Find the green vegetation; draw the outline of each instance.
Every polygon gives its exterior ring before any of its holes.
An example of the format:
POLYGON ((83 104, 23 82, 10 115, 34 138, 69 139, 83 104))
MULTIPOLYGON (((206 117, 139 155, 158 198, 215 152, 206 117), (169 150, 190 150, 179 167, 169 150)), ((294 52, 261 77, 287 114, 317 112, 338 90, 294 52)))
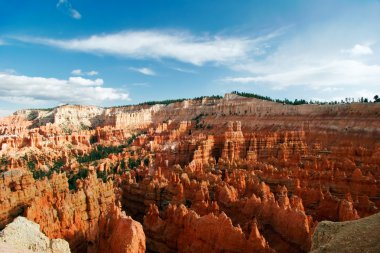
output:
POLYGON ((144 160, 144 164, 145 166, 149 166, 150 161, 149 157, 146 157, 144 160))
POLYGON ((380 102, 380 99, 378 95, 376 95, 375 94, 374 99, 375 104, 376 102, 380 102))
POLYGON ((212 129, 212 126, 210 125, 204 125, 201 121, 202 117, 207 116, 207 114, 204 114, 202 113, 198 115, 191 120, 194 120, 196 122, 195 129, 204 129, 204 128, 208 129, 212 129))
MULTIPOLYGON (((144 102, 137 105, 152 105, 161 104, 166 105, 179 102, 182 102, 189 99, 181 98, 183 99, 173 99, 158 101, 152 101, 144 102)), ((204 96, 192 98, 191 100, 201 100, 205 98, 216 99, 221 99, 224 97, 217 95, 214 95, 210 96, 204 96)))
POLYGON ((56 108, 31 108, 27 109, 24 110, 28 110, 41 111, 45 111, 49 112, 54 110, 56 108))
MULTIPOLYGON (((293 105, 312 104, 341 104, 355 102, 365 103, 369 103, 369 99, 362 97, 357 99, 349 98, 344 99, 346 100, 336 101, 324 102, 311 100, 307 101, 303 99, 297 99, 293 100, 285 99, 273 99, 267 96, 264 96, 253 93, 241 92, 237 91, 233 91, 232 94, 234 94, 245 97, 254 98, 275 102, 280 103, 293 105)), ((150 101, 134 104, 138 106, 147 105, 151 106, 157 104, 168 105, 173 103, 182 102, 186 100, 201 100, 205 98, 214 99, 222 99, 224 96, 216 95, 209 96, 203 96, 192 98, 169 99, 165 100, 157 101, 150 101)), ((32 110, 36 112, 32 112, 28 116, 28 120, 32 120, 36 118, 35 113, 39 116, 37 111, 52 111, 56 108, 31 108, 26 110, 32 110)), ((106 108, 119 108, 131 106, 135 105, 121 105, 117 106, 103 107, 106 108)), ((380 102, 380 98, 377 94, 374 99, 374 102, 380 102)), ((81 130, 91 129, 91 128, 83 125, 81 130)), ((64 107, 69 104, 65 104, 64 107)), ((71 104, 74 106, 76 104, 71 104)))
MULTIPOLYGON (((59 173, 64 173, 63 168, 64 164, 65 164, 63 160, 60 159, 55 161, 51 167, 46 171, 44 170, 36 169, 36 162, 31 160, 27 162, 27 166, 32 173, 35 180, 39 180, 44 178, 45 177, 50 177, 54 172, 59 173)), ((87 177, 88 175, 88 170, 80 166, 78 173, 74 174, 71 170, 70 175, 67 171, 66 174, 68 179, 69 189, 71 190, 75 190, 76 188, 76 183, 77 179, 82 179, 87 177)), ((27 156, 26 155, 22 158, 27 161, 27 156)))
POLYGON ((53 166, 48 169, 47 171, 36 169, 36 162, 32 161, 28 161, 27 164, 28 167, 31 172, 32 172, 33 176, 34 179, 37 180, 41 179, 45 177, 50 177, 54 172, 58 173, 62 173, 63 171, 62 167, 64 166, 64 161, 60 160, 58 160, 54 162, 53 166))
POLYGON ((73 131, 72 129, 67 126, 62 126, 61 128, 64 133, 68 135, 71 135, 73 131))
POLYGON ((9 161, 9 158, 7 156, 3 155, 0 159, 0 164, 1 166, 5 166, 8 165, 9 161))
MULTIPOLYGON (((173 103, 182 102, 186 100, 190 100, 190 99, 182 98, 180 99, 172 99, 157 101, 150 101, 144 102, 137 104, 138 106, 147 105, 151 106, 157 104, 168 105, 173 103)), ((192 98, 191 100, 201 100, 205 98, 216 99, 221 99, 224 97, 217 95, 213 95, 209 96, 203 96, 192 98)), ((120 105, 122 106, 104 107, 107 108, 115 108, 126 107, 126 105, 120 105)))
POLYGON ((191 120, 197 121, 196 122, 196 124, 198 124, 203 116, 206 116, 202 113, 198 115, 191 120))
POLYGON ((252 93, 248 93, 244 92, 233 91, 232 94, 235 94, 241 96, 250 98, 254 98, 264 100, 280 103, 286 104, 299 105, 303 104, 307 104, 309 103, 305 100, 303 99, 297 100, 299 99, 296 99, 293 101, 287 99, 283 100, 277 99, 273 99, 267 96, 263 96, 256 94, 252 93))
POLYGON ((87 177, 89 172, 88 170, 82 167, 80 167, 78 172, 79 173, 70 175, 68 181, 69 185, 69 189, 72 190, 76 190, 76 181, 79 179, 83 179, 87 177))
POLYGON ((137 104, 140 106, 143 105, 150 105, 150 106, 158 104, 168 105, 173 103, 182 102, 186 100, 187 99, 184 98, 180 99, 173 99, 158 101, 149 101, 137 104))
POLYGON ((140 166, 141 162, 141 159, 139 158, 135 160, 136 159, 130 158, 128 160, 128 167, 131 169, 135 169, 140 166))
POLYGON ((0 172, 2 172, 6 170, 6 166, 7 166, 9 162, 9 158, 8 157, 3 155, 0 159, 0 172))
POLYGON ((125 142, 127 143, 122 145, 116 146, 110 146, 108 147, 100 145, 95 146, 93 150, 88 154, 81 157, 78 157, 77 160, 80 163, 85 163, 92 162, 98 160, 103 159, 107 157, 111 154, 117 154, 122 153, 124 149, 130 146, 133 142, 140 134, 135 134, 137 135, 133 135, 125 142))
POLYGON ((78 157, 77 159, 79 163, 86 163, 102 159, 106 158, 110 154, 121 153, 126 146, 126 145, 113 146, 107 147, 101 145, 97 145, 88 155, 81 156, 83 157, 78 157))
POLYGON ((38 116, 38 111, 34 110, 32 111, 28 114, 27 119, 28 121, 32 121, 36 119, 38 116))
MULTIPOLYGON (((345 100, 337 101, 324 102, 318 101, 312 101, 314 100, 307 101, 303 99, 295 99, 294 101, 287 99, 282 100, 280 99, 273 99, 267 96, 262 96, 257 94, 251 93, 241 92, 237 91, 233 91, 232 94, 235 94, 241 96, 250 98, 254 98, 264 100, 280 103, 285 104, 293 105, 312 104, 317 104, 321 105, 326 104, 340 104, 357 102, 362 103, 367 103, 369 102, 368 98, 364 98, 362 97, 356 100, 356 102, 354 98, 346 98, 345 100)), ((380 102, 380 98, 379 101, 377 102, 380 102)), ((376 98, 375 101, 376 103, 376 98)))
POLYGON ((107 180, 108 174, 105 170, 101 171, 97 170, 97 178, 103 179, 101 180, 105 183, 107 180))
POLYGON ((90 143, 91 145, 95 143, 97 143, 98 139, 97 141, 97 136, 93 135, 90 137, 90 143))
POLYGON ((90 127, 86 125, 82 122, 80 124, 80 130, 91 130, 91 127, 90 127))

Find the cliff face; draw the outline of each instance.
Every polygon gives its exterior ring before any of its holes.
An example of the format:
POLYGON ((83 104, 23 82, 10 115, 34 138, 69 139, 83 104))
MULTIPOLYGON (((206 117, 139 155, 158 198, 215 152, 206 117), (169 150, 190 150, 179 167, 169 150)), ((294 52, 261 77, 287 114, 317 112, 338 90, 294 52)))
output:
POLYGON ((187 100, 167 105, 149 105, 103 108, 92 106, 66 105, 55 108, 50 111, 32 110, 22 110, 15 113, 16 116, 33 121, 37 125, 44 125, 49 122, 58 125, 68 126, 72 128, 106 126, 112 126, 118 128, 137 128, 146 126, 150 124, 169 120, 182 121, 193 119, 200 115, 208 116, 207 120, 226 123, 225 117, 238 119, 242 117, 246 119, 241 125, 253 128, 266 128, 275 126, 283 128, 301 128, 321 130, 370 133, 379 131, 376 126, 378 118, 379 104, 362 104, 358 103, 352 104, 324 105, 286 105, 258 99, 241 97, 233 94, 226 94, 223 99, 216 99, 204 98, 200 100, 187 100))
POLYGON ((1 215, 0 219, 2 226, 9 223, 18 215, 24 215, 30 220, 38 223, 44 233, 50 238, 63 238, 68 241, 73 252, 124 252, 145 252, 145 237, 141 225, 123 214, 115 204, 115 195, 112 182, 103 183, 97 179, 95 174, 91 174, 85 180, 77 182, 78 190, 74 192, 70 192, 65 174, 54 174, 48 179, 40 181, 35 181, 30 173, 18 170, 12 170, 2 174, 3 186, 1 193, 1 215), (111 251, 103 250, 109 248, 115 238, 126 243, 111 251))
POLYGON ((194 211, 190 211, 183 205, 177 206, 169 206, 166 211, 164 220, 159 217, 159 212, 157 206, 151 205, 144 219, 144 226, 147 232, 149 246, 153 251, 160 252, 274 252, 269 246, 265 240, 260 234, 255 223, 252 227, 251 232, 247 239, 240 227, 234 227, 230 219, 223 213, 217 216, 210 214, 200 217, 194 211))
POLYGON ((313 232, 318 223, 324 220, 337 221, 355 220, 377 213, 380 206, 380 104, 309 105, 292 106, 227 94, 224 99, 211 99, 191 100, 165 105, 102 108, 85 106, 64 106, 48 111, 24 110, 0 121, 0 188, 0 224, 2 228, 20 214, 40 224, 42 230, 49 238, 66 238, 73 252, 142 252, 146 250, 153 252, 252 252, 306 252, 310 250, 313 232))

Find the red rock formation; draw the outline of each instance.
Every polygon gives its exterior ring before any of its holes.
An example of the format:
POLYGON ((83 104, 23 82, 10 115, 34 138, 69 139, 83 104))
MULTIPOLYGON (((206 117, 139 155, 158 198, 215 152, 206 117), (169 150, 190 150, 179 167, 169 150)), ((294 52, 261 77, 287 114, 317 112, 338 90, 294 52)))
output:
POLYGON ((164 216, 167 217, 163 219, 159 217, 157 206, 152 205, 144 219, 144 226, 148 239, 148 243, 153 250, 159 252, 274 252, 268 245, 257 229, 256 225, 253 225, 251 233, 248 239, 245 236, 240 227, 234 227, 230 219, 223 213, 218 216, 211 214, 206 215, 201 217, 194 212, 189 210, 183 205, 177 206, 169 206, 164 216))
POLYGON ((241 251, 256 249, 265 251, 273 249, 279 252, 307 252, 310 248, 310 237, 317 222, 326 219, 334 221, 353 220, 379 212, 380 204, 380 157, 379 104, 302 105, 298 107, 227 94, 223 99, 202 98, 165 105, 147 105, 112 108, 101 108, 90 106, 62 106, 49 111, 33 110, 19 111, 13 116, 0 120, 0 203, 0 226, 2 227, 24 212, 40 224, 43 231, 50 236, 67 238, 74 250, 133 250, 145 250, 140 225, 126 217, 115 204, 120 200, 123 210, 141 223, 145 214, 144 230, 148 233, 146 249, 150 251, 233 251, 232 246, 241 251), (67 181, 83 170, 94 171, 88 179, 77 181, 78 190, 69 191, 67 181), (44 179, 34 180, 28 170, 32 171, 35 177, 55 171, 62 172, 44 179), (228 231, 235 240, 229 243, 222 230, 228 231), (104 146, 113 146, 112 151, 99 151, 104 146), (122 232, 129 236, 125 241, 118 237, 122 232), (199 236, 220 243, 215 246, 199 236))
POLYGON ((101 217, 100 222, 99 229, 100 233, 99 244, 96 252, 103 253, 109 252, 116 253, 145 253, 146 247, 145 235, 142 226, 139 222, 134 221, 131 217, 125 215, 125 213, 120 213, 120 208, 114 208, 111 214, 108 214, 107 217, 101 217))
MULTIPOLYGON (((49 180, 35 181, 29 173, 17 170, 12 170, 2 174, 0 204, 1 208, 0 219, 2 226, 10 222, 17 216, 24 213, 27 218, 39 224, 43 232, 50 238, 64 238, 68 241, 73 252, 81 252, 86 251, 98 252, 99 238, 108 237, 104 234, 107 230, 112 242, 116 238, 122 238, 124 242, 123 245, 125 252, 145 252, 145 238, 140 224, 120 213, 115 204, 115 196, 112 182, 103 183, 98 181, 95 174, 91 174, 88 178, 83 181, 78 181, 79 186, 79 190, 75 192, 70 192, 68 188, 68 183, 65 174, 53 174, 49 180), (124 229, 125 234, 119 234, 119 229, 124 229), (109 225, 108 220, 112 220, 112 225, 109 225)), ((115 252, 122 252, 123 248, 115 248, 115 252)))

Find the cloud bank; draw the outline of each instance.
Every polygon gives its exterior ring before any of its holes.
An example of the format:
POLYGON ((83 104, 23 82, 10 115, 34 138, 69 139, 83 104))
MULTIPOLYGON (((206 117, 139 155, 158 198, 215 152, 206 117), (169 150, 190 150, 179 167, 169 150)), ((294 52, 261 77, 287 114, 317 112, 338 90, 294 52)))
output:
POLYGON ((38 77, 34 77, 5 73, 0 73, 0 100, 24 103, 53 102, 87 104, 92 104, 101 105, 104 101, 124 100, 128 100, 129 98, 128 94, 117 90, 113 88, 109 88, 103 87, 103 80, 98 78, 98 79, 93 80, 80 77, 71 77, 66 80, 64 79, 38 77))

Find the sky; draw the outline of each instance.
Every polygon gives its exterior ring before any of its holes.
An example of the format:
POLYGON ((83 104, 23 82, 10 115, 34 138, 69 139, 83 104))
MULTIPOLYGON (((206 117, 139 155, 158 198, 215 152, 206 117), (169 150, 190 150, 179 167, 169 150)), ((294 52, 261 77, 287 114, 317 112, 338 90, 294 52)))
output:
POLYGON ((55 107, 62 104, 85 104, 103 106, 135 104, 146 101, 180 98, 189 98, 207 95, 221 95, 235 90, 279 98, 315 100, 325 101, 364 97, 372 98, 380 92, 380 0, 316 0, 312 1, 296 0, 217 0, 141 0, 137 1, 51 0, 0 0, 0 116, 7 115, 18 109, 55 107))

